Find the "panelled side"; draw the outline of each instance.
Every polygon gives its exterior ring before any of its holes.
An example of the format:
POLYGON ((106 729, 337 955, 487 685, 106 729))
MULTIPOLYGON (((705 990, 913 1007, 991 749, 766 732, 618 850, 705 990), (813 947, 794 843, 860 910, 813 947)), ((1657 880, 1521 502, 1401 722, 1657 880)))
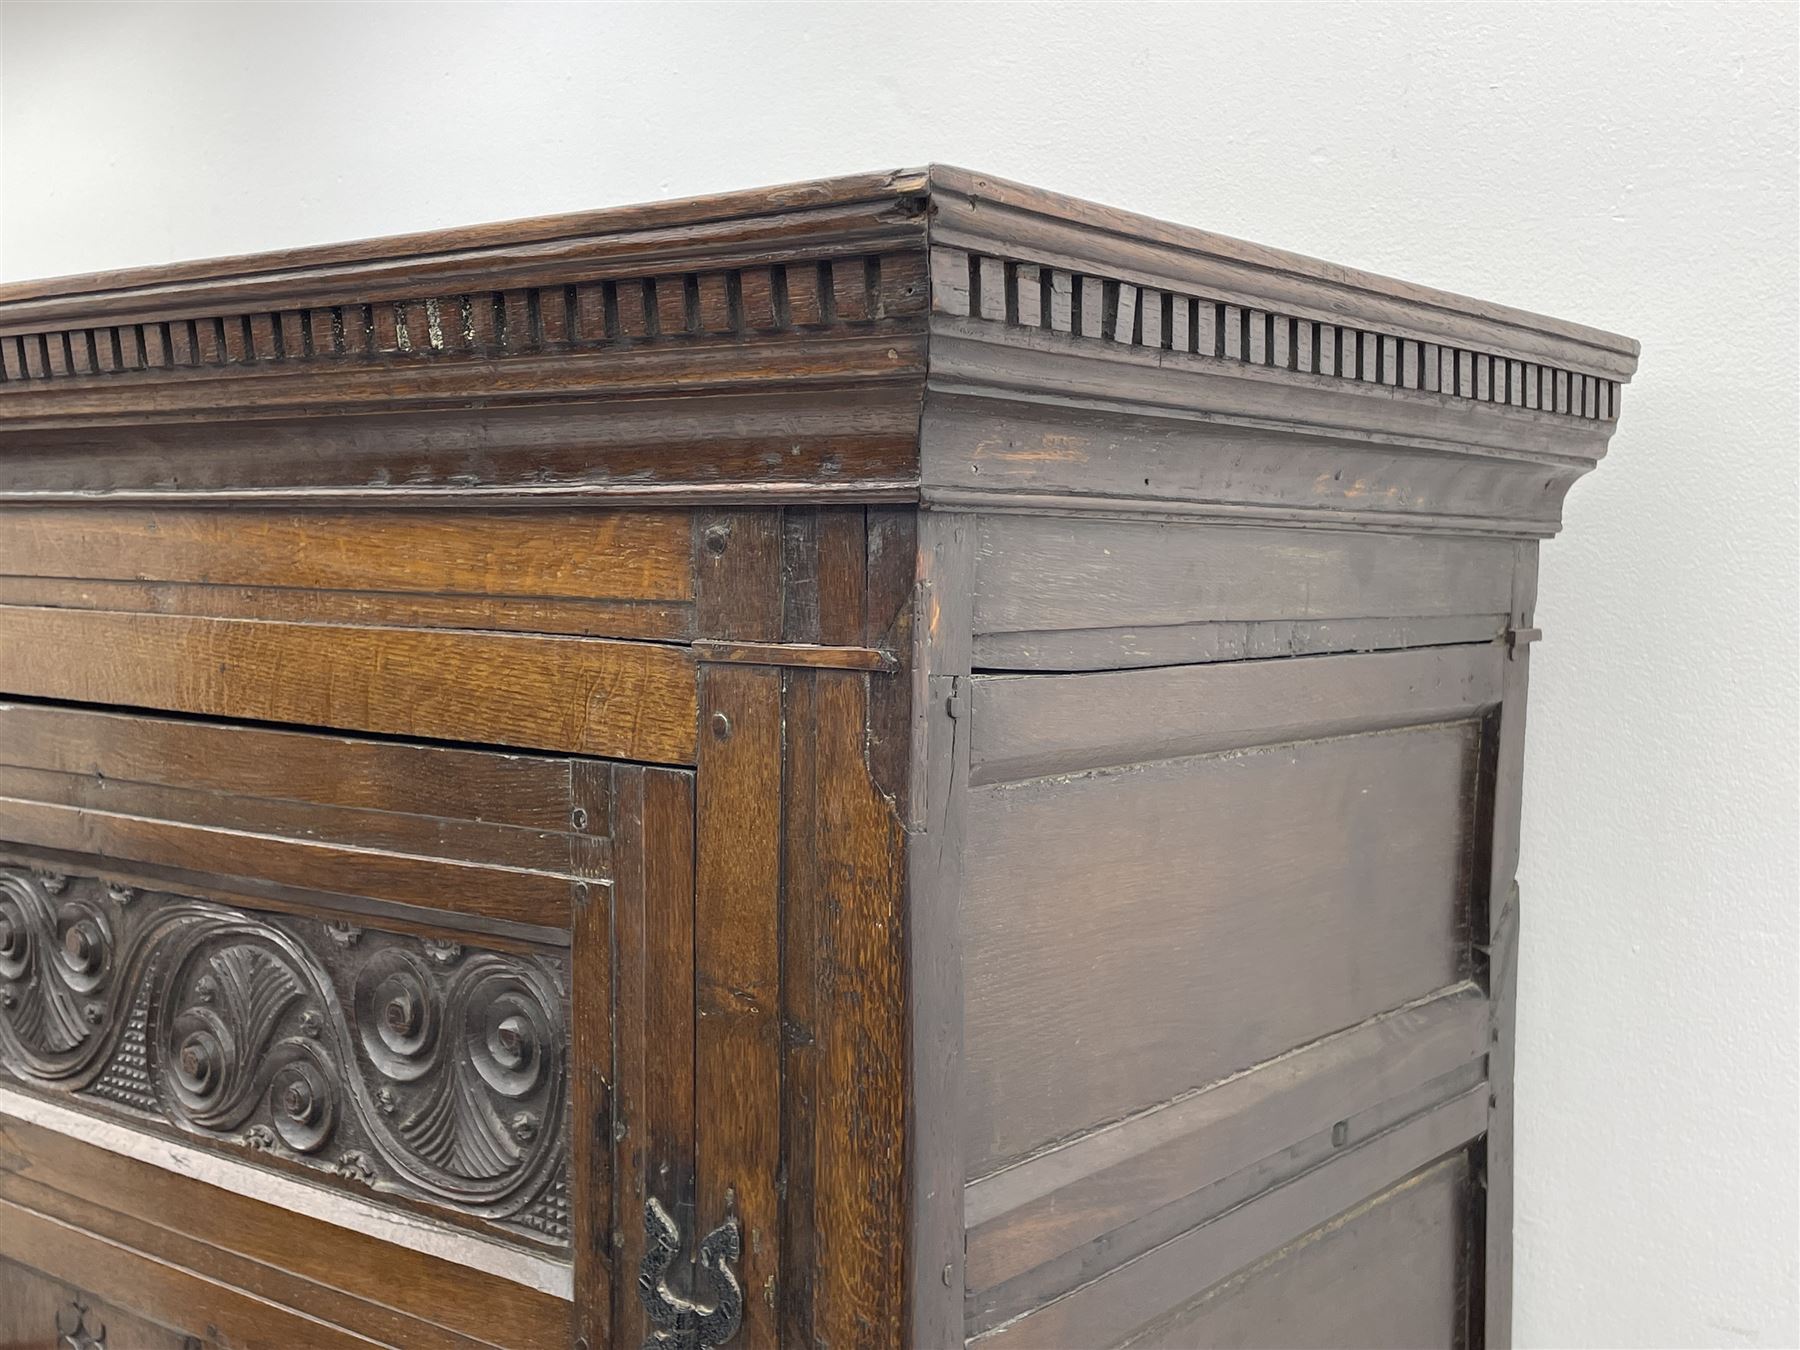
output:
POLYGON ((961 997, 956 1139, 965 1178, 964 1335, 992 1346, 1262 1344, 1350 1333, 1373 1345, 1478 1342, 1481 1140, 1490 1124, 1490 908, 1510 660, 1516 544, 1482 538, 1005 514, 976 519, 963 873, 956 927, 961 997), (1323 1288, 1353 1269, 1358 1296, 1338 1309, 1323 1288))

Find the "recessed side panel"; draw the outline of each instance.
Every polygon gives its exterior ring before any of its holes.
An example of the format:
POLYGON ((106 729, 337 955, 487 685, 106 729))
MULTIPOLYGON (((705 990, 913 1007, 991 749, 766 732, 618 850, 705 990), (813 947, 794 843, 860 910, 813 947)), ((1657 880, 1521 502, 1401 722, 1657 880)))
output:
POLYGON ((1505 540, 1258 526, 994 514, 979 518, 979 564, 973 606, 975 667, 999 671, 1081 671, 1489 642, 1506 628, 1514 545, 1505 540))
POLYGON ((1463 719, 973 789, 964 915, 966 1149, 974 1177, 1058 1140, 1154 1105, 1467 978, 1471 974, 1470 897, 1481 723, 1463 719))
POLYGON ((1467 1295, 1474 1200, 1469 1153, 1460 1150, 1323 1224, 1212 1289, 1188 1307, 1122 1342, 1130 1350, 1188 1350, 1199 1345, 1224 1350, 1346 1350, 1351 1347, 1381 1347, 1385 1350, 1436 1350, 1468 1343, 1467 1295))

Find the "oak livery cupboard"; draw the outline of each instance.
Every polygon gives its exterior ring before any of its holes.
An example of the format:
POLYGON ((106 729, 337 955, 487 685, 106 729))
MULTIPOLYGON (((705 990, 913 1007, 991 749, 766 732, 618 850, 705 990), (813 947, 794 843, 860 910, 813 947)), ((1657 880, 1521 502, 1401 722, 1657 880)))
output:
POLYGON ((1537 547, 1610 437, 1638 348, 1629 340, 945 168, 358 243, 0 288, 0 1344, 10 1347, 703 1347, 1502 1346, 1509 1342, 1514 882, 1537 547))

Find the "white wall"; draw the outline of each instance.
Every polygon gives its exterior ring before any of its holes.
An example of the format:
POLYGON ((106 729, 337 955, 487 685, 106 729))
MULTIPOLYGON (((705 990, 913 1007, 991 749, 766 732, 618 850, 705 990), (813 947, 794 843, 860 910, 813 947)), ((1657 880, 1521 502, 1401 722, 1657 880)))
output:
POLYGON ((1520 1022, 1517 1329, 1523 1343, 1550 1346, 1793 1346, 1800 1343, 1797 1172, 1796 463, 1796 27, 1792 6, 964 6, 107 6, 12 5, 4 14, 0 273, 13 278, 321 241, 944 160, 1635 335, 1645 350, 1609 460, 1572 494, 1564 537, 1546 548, 1529 747, 1520 1022))

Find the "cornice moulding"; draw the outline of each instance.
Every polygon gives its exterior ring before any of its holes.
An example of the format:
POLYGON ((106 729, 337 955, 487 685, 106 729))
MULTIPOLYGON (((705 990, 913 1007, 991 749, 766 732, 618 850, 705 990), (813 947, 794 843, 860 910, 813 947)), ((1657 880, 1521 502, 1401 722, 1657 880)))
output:
POLYGON ((937 166, 676 202, 0 287, 0 454, 19 470, 0 490, 7 500, 180 495, 205 480, 209 426, 243 447, 264 439, 274 454, 252 483, 206 485, 255 497, 367 496, 700 494, 797 501, 821 496, 1009 506, 1050 496, 1064 509, 1273 514, 1298 521, 1538 535, 1554 532, 1566 489, 1604 453, 1638 349, 1625 337, 937 166), (945 453, 956 402, 972 398, 1031 408, 1017 426, 1053 438, 1061 416, 1087 427, 1089 480, 995 482, 945 453), (1339 500, 1332 489, 1308 495, 1293 474, 1345 474, 1376 492, 1382 452, 1456 483, 1436 502, 1339 500), (1206 458, 1233 436, 1256 436, 1261 487, 1208 489, 1206 458), (402 475, 353 462, 359 425, 418 445, 402 475), (759 394, 797 400, 811 411, 790 437, 754 408, 759 394), (489 447, 511 457, 500 482, 471 479, 465 460, 489 447), (1124 461, 1155 440, 1161 469, 1121 489, 1124 461), (121 450, 118 470, 53 471, 82 454, 121 450), (748 465, 759 437, 792 463, 748 465), (708 460, 712 447, 735 444, 739 468, 708 460), (912 409, 911 451, 892 444, 912 409), (326 472, 307 461, 342 454, 346 462, 326 472), (685 430, 678 438, 652 429, 654 417, 685 430), (1103 464, 1109 438, 1123 460, 1103 464))

